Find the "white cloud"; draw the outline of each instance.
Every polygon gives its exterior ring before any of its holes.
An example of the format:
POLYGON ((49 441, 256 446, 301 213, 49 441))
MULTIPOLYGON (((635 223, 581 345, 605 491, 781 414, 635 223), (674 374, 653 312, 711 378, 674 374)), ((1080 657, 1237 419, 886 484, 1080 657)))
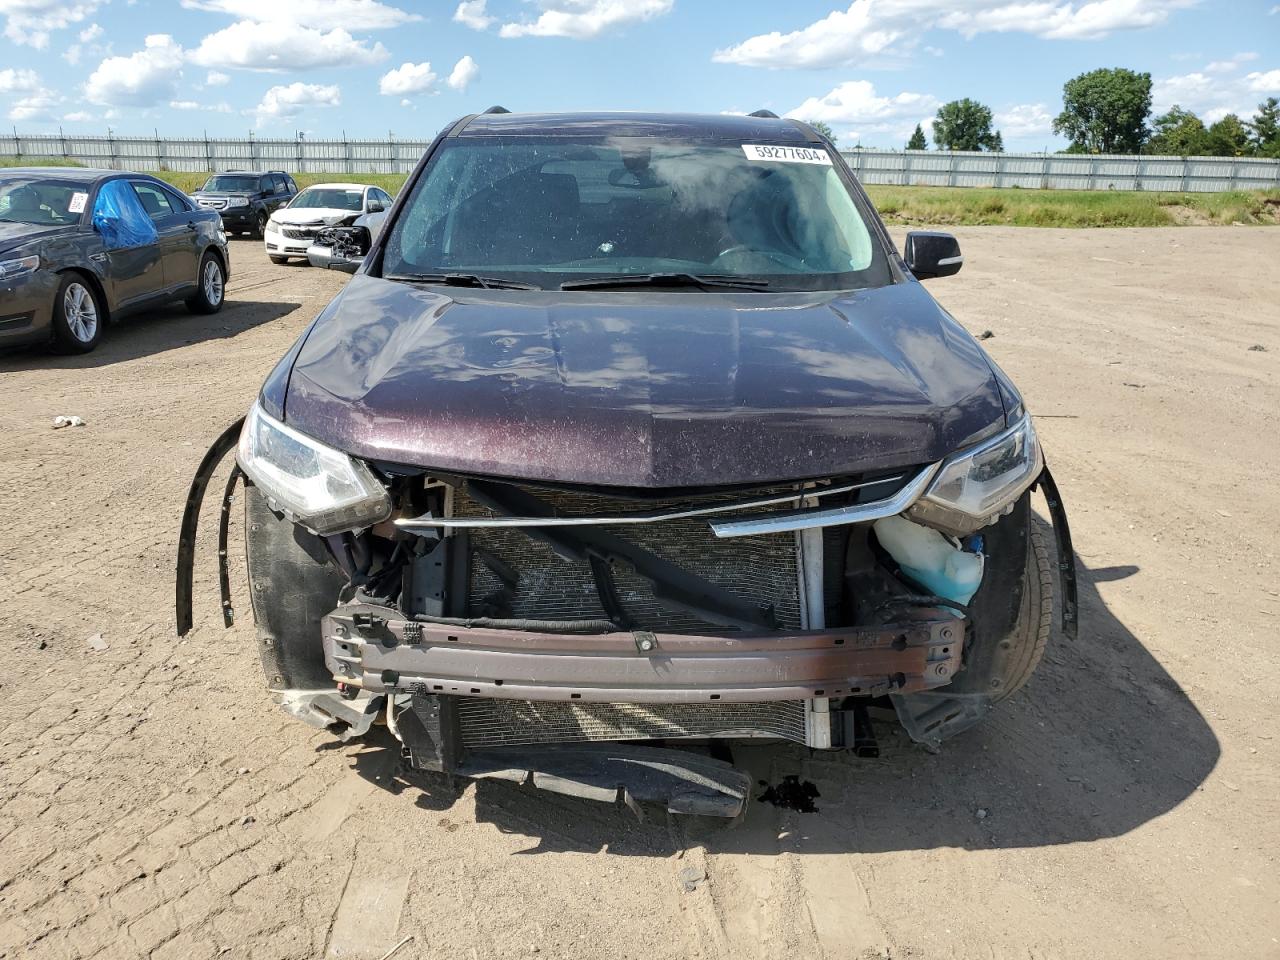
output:
POLYGON ((1167 20, 1170 10, 1191 5, 1196 0, 1090 0, 1086 2, 1054 0, 853 0, 847 10, 838 10, 805 27, 786 33, 775 31, 755 36, 713 54, 714 61, 771 68, 816 68, 877 62, 900 57, 911 51, 928 29, 935 28, 953 30, 969 38, 982 32, 1021 32, 1052 39, 1099 39, 1114 31, 1154 26, 1167 20))
POLYGON ((95 42, 104 32, 102 27, 95 22, 78 33, 78 42, 71 45, 62 55, 65 60, 73 65, 78 65, 87 45, 91 53, 102 53, 102 47, 95 42))
POLYGON ((33 71, 26 69, 9 69, 0 70, 0 94, 7 94, 21 92, 32 91, 38 88, 40 84, 39 76, 33 71))
POLYGON ((230 76, 225 73, 217 71, 209 71, 206 76, 205 81, 205 86, 210 87, 225 85, 230 82, 230 76))
POLYGON ((1273 94, 1280 93, 1280 69, 1274 69, 1266 72, 1254 72, 1247 75, 1245 81, 1250 91, 1261 94, 1273 94))
POLYGON ((538 0, 542 11, 535 21, 505 23, 500 30, 500 36, 510 38, 526 36, 567 37, 578 39, 591 39, 613 28, 663 15, 672 9, 675 0, 538 0))
POLYGON ((438 77, 432 70, 429 62, 418 63, 406 62, 399 67, 389 71, 381 77, 379 84, 379 93, 389 96, 401 96, 433 92, 438 77))
POLYGON ((62 118, 64 122, 89 122, 97 119, 94 114, 84 111, 76 111, 64 115, 62 118))
POLYGON ((370 64, 384 60, 389 54, 380 42, 369 47, 366 41, 354 39, 345 29, 335 28, 327 32, 303 26, 293 26, 286 30, 265 29, 260 23, 243 20, 203 38, 199 47, 190 54, 191 62, 208 67, 236 67, 244 69, 273 72, 370 64))
POLYGON ((1225 60, 1211 62, 1205 66, 1204 71, 1212 73, 1226 73, 1233 72, 1238 69, 1245 63, 1258 59, 1259 55, 1255 52, 1241 52, 1225 60))
POLYGON ((462 0, 453 14, 453 20, 475 30, 483 31, 492 26, 496 19, 486 12, 486 0, 462 0))
POLYGON ((274 86, 268 89, 254 111, 257 126, 261 127, 273 122, 292 120, 310 108, 326 108, 338 106, 342 102, 338 85, 324 85, 295 82, 290 84, 274 86))
POLYGON ((465 55, 455 65, 448 78, 447 85, 457 91, 464 92, 473 81, 478 78, 480 71, 477 63, 471 56, 465 55))
POLYGON ((1054 116, 1050 111, 1048 106, 1042 103, 1033 103, 1012 106, 995 114, 993 120, 994 126, 1006 140, 1022 138, 1039 135, 1052 135, 1052 121, 1054 116))
POLYGON ((174 98, 184 58, 184 49, 165 33, 146 36, 144 49, 127 56, 104 58, 85 83, 85 95, 93 103, 118 106, 148 106, 174 98))
POLYGON ((409 107, 413 105, 413 101, 407 98, 402 98, 400 101, 400 106, 405 107, 409 107))
POLYGON ((822 97, 812 97, 788 112, 786 116, 807 121, 822 121, 832 125, 865 124, 881 121, 912 118, 912 126, 916 120, 936 111, 940 102, 934 95, 906 92, 890 97, 878 96, 869 80, 845 81, 822 97))
POLYGON ((39 92, 15 101, 7 115, 9 120, 14 121, 45 120, 51 118, 53 108, 60 102, 60 98, 46 92, 39 92))
POLYGON ((78 38, 81 43, 87 43, 92 42, 103 34, 103 29, 98 23, 93 23, 79 32, 78 38))
POLYGON ((1280 68, 1235 76, 1197 72, 1161 78, 1153 84, 1153 113, 1160 115, 1176 104, 1197 114, 1207 123, 1212 123, 1229 113, 1235 113, 1245 120, 1252 116, 1260 99, 1270 95, 1280 95, 1280 68))
POLYGON ((363 31, 394 28, 423 19, 418 15, 375 0, 256 0, 182 0, 182 6, 191 9, 230 15, 238 19, 285 25, 303 25, 314 29, 325 30, 342 28, 363 31))
POLYGON ((5 18, 5 36, 12 42, 41 49, 47 48, 50 33, 86 19, 95 12, 104 0, 78 0, 72 3, 65 0, 0 0, 0 15, 5 18))
POLYGON ((175 100, 169 102, 169 107, 176 110, 182 110, 186 111, 200 109, 201 105, 199 102, 191 100, 175 100))

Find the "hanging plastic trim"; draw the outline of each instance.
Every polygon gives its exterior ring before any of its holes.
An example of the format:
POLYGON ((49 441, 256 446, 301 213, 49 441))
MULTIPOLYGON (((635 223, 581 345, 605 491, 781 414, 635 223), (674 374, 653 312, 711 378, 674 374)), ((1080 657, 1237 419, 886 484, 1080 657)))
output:
POLYGON ((92 221, 94 228, 102 237, 107 249, 131 248, 156 243, 158 238, 156 227, 150 217, 143 208, 132 186, 126 180, 113 180, 103 185, 99 190, 95 203, 92 221))

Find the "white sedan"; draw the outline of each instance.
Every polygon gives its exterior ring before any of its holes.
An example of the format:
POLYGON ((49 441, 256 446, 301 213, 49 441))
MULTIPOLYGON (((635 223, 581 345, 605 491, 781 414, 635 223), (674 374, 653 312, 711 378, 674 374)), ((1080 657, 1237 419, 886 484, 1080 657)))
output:
POLYGON ((272 214, 265 229, 265 249, 272 262, 284 263, 292 257, 304 259, 318 232, 332 226, 366 226, 376 237, 393 199, 383 190, 375 186, 346 183, 330 183, 310 186, 296 195, 292 201, 272 214))

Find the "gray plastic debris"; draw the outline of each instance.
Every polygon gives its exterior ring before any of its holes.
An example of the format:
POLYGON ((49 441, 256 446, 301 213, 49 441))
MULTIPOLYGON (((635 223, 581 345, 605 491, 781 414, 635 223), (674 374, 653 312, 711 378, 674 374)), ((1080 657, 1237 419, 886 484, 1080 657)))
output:
POLYGON ((688 866, 679 871, 679 876, 683 889, 687 892, 694 892, 698 887, 706 878, 705 872, 700 868, 693 866, 688 866))
POLYGON ((108 649, 108 644, 101 633, 96 633, 89 637, 86 642, 91 649, 100 652, 108 649))
POLYGON ((87 422, 78 416, 73 416, 61 415, 54 418, 53 423, 53 429, 59 429, 67 427, 79 427, 84 426, 87 422))

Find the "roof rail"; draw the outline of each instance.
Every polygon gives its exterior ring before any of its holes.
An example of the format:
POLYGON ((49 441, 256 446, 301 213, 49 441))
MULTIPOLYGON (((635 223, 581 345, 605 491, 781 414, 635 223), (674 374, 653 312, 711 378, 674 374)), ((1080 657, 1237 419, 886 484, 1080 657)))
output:
POLYGON ((767 109, 760 109, 749 114, 750 117, 758 118, 777 119, 779 118, 777 114, 767 109))
POLYGON ((512 112, 505 107, 498 105, 494 105, 483 111, 483 114, 489 115, 490 114, 508 114, 512 112))

